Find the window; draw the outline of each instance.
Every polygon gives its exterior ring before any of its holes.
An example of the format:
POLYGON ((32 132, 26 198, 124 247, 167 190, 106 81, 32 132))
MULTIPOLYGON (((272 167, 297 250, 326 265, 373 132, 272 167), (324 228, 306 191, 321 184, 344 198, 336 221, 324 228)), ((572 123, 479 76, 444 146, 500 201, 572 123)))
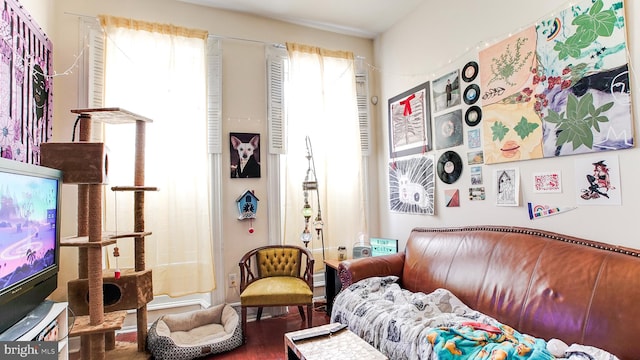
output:
POLYGON ((337 246, 351 247, 361 232, 367 232, 365 199, 366 181, 364 159, 368 154, 369 130, 366 74, 356 72, 357 65, 361 65, 362 61, 355 61, 351 53, 336 51, 329 51, 304 45, 288 44, 289 51, 275 48, 267 49, 269 96, 270 153, 279 155, 272 172, 279 174, 279 178, 270 185, 270 196, 281 199, 282 216, 271 216, 272 226, 281 229, 281 236, 273 238, 289 243, 302 245, 301 235, 306 225, 301 212, 304 202, 302 186, 309 165, 308 152, 312 151, 319 191, 311 191, 309 201, 314 213, 310 220, 313 239, 309 244, 314 254, 318 270, 323 268, 322 258, 337 258, 337 246), (324 226, 320 235, 314 231, 313 223, 318 213, 319 205, 324 226))
MULTIPOLYGON (((153 267, 154 293, 182 296, 197 292, 210 292, 214 285, 210 204, 208 197, 201 195, 209 193, 210 166, 208 154, 212 147, 207 148, 207 99, 205 95, 207 87, 207 32, 111 17, 101 17, 105 29, 104 64, 97 62, 87 68, 102 68, 107 75, 104 80, 104 92, 91 101, 91 106, 120 107, 150 118, 155 122, 146 126, 146 183, 158 187, 161 191, 145 194, 145 227, 153 233, 146 243, 145 257, 149 268, 153 267), (135 30, 129 25, 134 24, 146 30, 135 30)), ((110 184, 132 184, 133 160, 131 154, 135 131, 126 125, 105 125, 104 136, 110 151, 110 184)), ((106 193, 105 228, 111 230, 131 230, 132 196, 106 193)), ((132 247, 125 243, 128 239, 118 240, 121 255, 118 259, 119 267, 132 267, 132 247)), ((92 46, 90 59, 101 59, 99 46, 92 46)), ((99 74, 86 84, 88 89, 99 82, 99 74)), ((115 259, 108 258, 107 267, 116 267, 115 259)))

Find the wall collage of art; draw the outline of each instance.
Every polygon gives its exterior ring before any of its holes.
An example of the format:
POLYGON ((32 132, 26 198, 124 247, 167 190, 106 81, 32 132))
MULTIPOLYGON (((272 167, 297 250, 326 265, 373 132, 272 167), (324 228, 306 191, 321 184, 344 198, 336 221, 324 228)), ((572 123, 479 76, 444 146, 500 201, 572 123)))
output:
MULTIPOLYGON (((391 212, 435 215, 436 175, 443 184, 453 184, 460 179, 464 167, 469 166, 468 198, 472 201, 484 201, 489 187, 496 193, 496 206, 520 206, 520 176, 518 166, 508 166, 512 162, 569 155, 593 153, 593 157, 581 158, 575 162, 576 188, 580 190, 576 205, 621 205, 618 156, 609 151, 634 148, 634 139, 628 54, 623 0, 583 0, 473 54, 463 61, 459 68, 417 86, 389 99, 388 106, 390 160, 389 164, 390 208, 391 212), (492 174, 483 174, 487 164, 504 164, 509 167, 494 170, 492 174)), ((558 170, 532 174, 535 194, 561 192, 561 174, 558 170)), ((528 203, 530 219, 554 215, 576 207, 558 207, 528 203)), ((444 189, 446 207, 460 207, 460 189, 444 189)))

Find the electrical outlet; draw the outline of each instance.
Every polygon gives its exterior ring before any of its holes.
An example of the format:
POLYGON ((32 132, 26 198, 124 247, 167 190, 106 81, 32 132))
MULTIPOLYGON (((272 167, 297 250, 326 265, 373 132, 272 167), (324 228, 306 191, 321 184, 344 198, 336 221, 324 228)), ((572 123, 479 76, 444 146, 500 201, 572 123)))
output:
POLYGON ((233 273, 232 272, 229 276, 228 281, 230 289, 231 288, 233 288, 237 287, 237 274, 233 273))

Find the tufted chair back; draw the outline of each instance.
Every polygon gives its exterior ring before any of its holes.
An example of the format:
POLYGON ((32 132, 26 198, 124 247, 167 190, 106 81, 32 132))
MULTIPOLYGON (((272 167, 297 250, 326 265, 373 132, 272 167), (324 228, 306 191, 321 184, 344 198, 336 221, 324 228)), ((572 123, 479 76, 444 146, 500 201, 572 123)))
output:
POLYGON ((268 248, 257 251, 258 269, 258 276, 262 278, 264 277, 279 276, 300 276, 300 262, 301 254, 299 249, 295 248, 287 248, 278 247, 274 248, 268 248))

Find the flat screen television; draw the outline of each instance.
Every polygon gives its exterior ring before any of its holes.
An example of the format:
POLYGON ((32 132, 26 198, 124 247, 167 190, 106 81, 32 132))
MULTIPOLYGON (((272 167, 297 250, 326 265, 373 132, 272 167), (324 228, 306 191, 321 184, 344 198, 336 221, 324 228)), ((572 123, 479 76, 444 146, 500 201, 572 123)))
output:
POLYGON ((57 288, 57 277, 59 269, 60 241, 60 197, 62 186, 62 171, 12 160, 0 158, 0 333, 11 327, 37 307, 57 288))

